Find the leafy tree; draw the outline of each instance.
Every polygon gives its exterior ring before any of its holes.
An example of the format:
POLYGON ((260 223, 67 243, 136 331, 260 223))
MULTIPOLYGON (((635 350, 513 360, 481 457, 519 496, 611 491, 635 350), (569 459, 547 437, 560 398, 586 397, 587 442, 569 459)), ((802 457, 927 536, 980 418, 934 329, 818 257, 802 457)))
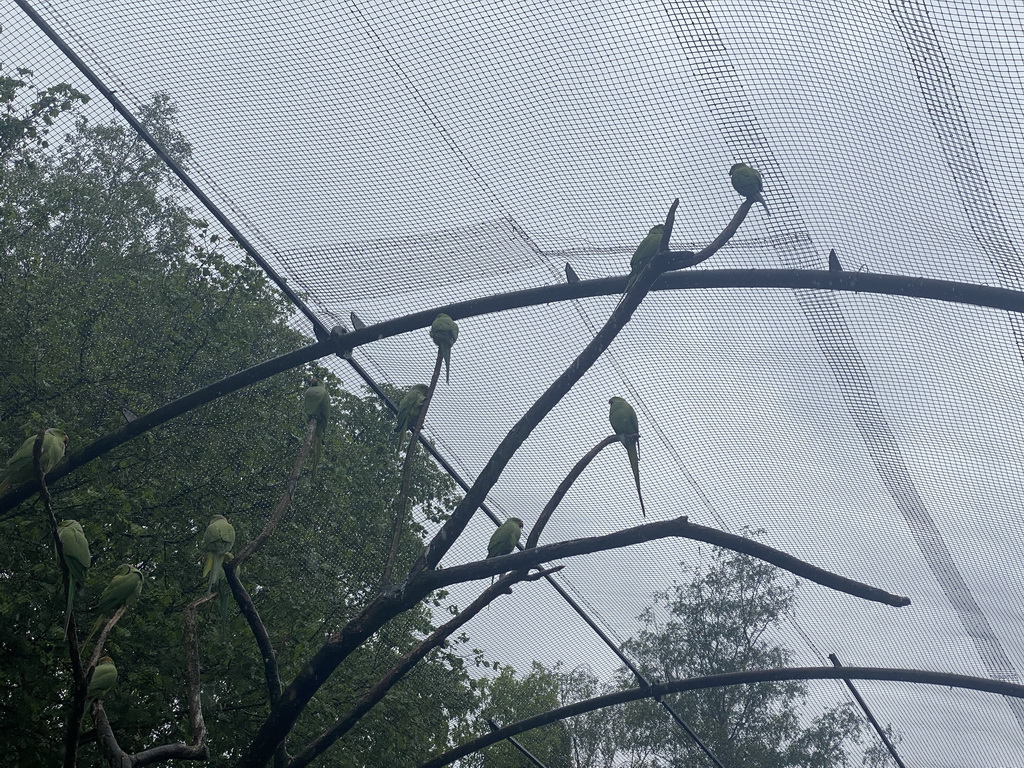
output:
MULTIPOLYGON (((0 304, 0 445, 12 448, 41 426, 60 426, 70 433, 74 449, 124 425, 124 409, 138 415, 241 368, 308 343, 289 324, 291 310, 258 269, 246 265, 234 247, 184 206, 168 170, 134 134, 119 126, 70 119, 85 97, 67 85, 34 91, 27 70, 0 79, 0 163, 0 304)), ((146 576, 141 602, 115 628, 107 647, 122 674, 105 707, 126 751, 189 738, 184 685, 183 608, 203 592, 198 542, 212 514, 227 514, 238 532, 239 547, 259 532, 281 492, 305 428, 300 403, 304 372, 295 369, 201 408, 91 463, 54 487, 57 515, 80 520, 92 545, 93 567, 78 606, 92 605, 120 562, 140 564, 146 576)), ((375 587, 391 524, 389 490, 397 491, 400 466, 394 458, 391 414, 376 400, 344 392, 326 371, 316 372, 330 381, 335 403, 322 477, 314 487, 305 480, 283 526, 241 575, 277 647, 282 677, 290 677, 325 636, 350 617, 375 587)), ((59 764, 69 691, 67 648, 61 641, 63 604, 48 523, 37 507, 6 526, 0 553, 0 664, 7 685, 0 688, 0 736, 7 761, 22 766, 59 764)), ((433 653, 363 723, 357 737, 335 750, 334 765, 395 765, 396 756, 443 749, 448 729, 472 703, 460 656, 443 650, 433 653), (393 723, 408 724, 397 736, 393 723)), ((223 632, 212 608, 202 614, 203 698, 212 756, 231 756, 262 719, 267 707, 261 660, 247 626, 234 610, 223 632)), ((430 629, 430 605, 408 613, 354 657, 324 690, 296 733, 296 740, 316 735, 346 704, 430 629)), ((424 517, 439 521, 455 500, 451 481, 422 458, 415 466, 413 500, 424 517)), ((174 124, 174 108, 163 95, 139 111, 148 125, 184 163, 191 149, 174 124)), ((413 521, 401 551, 407 563, 421 550, 423 530, 413 521)), ((96 760, 95 746, 83 746, 82 763, 96 760)), ((88 626, 93 616, 79 611, 79 623, 88 626)))
MULTIPOLYGON (((652 680, 681 679, 758 668, 786 667, 791 662, 791 652, 768 641, 767 631, 785 619, 794 609, 796 584, 777 569, 754 558, 722 550, 713 550, 711 566, 703 573, 697 571, 689 585, 678 584, 657 596, 668 617, 662 621, 653 607, 641 617, 646 627, 624 647, 652 680)), ((785 768, 794 767, 837 768, 848 765, 847 744, 860 736, 861 720, 847 704, 828 711, 802 727, 799 710, 806 692, 803 682, 771 682, 685 693, 668 698, 687 722, 724 764, 741 768, 785 768)), ((694 744, 684 737, 653 702, 645 701, 625 706, 624 720, 630 733, 644 735, 645 746, 653 758, 647 765, 685 766, 705 759, 694 744)), ((619 673, 622 685, 634 685, 632 677, 624 670, 619 673)))
MULTIPOLYGON (((474 723, 463 729, 462 737, 488 730, 487 721, 490 717, 500 727, 555 708, 560 705, 560 679, 538 662, 533 662, 531 672, 519 677, 511 666, 501 666, 498 676, 491 678, 482 678, 477 681, 478 690, 483 704, 474 723)), ((523 734, 516 738, 518 742, 545 765, 554 766, 568 765, 570 760, 570 742, 565 724, 556 723, 523 734)), ((466 764, 485 768, 519 768, 530 763, 509 742, 502 742, 468 759, 466 764)))
MULTIPOLYGON (((783 577, 779 570, 756 559, 716 549, 710 567, 687 584, 678 584, 657 596, 659 603, 643 614, 644 629, 623 646, 651 680, 682 679, 748 669, 787 666, 791 653, 766 641, 766 632, 793 611, 796 583, 783 577)), ((839 768, 848 764, 847 746, 862 735, 861 720, 848 705, 832 709, 803 726, 799 715, 805 685, 795 682, 757 684, 683 694, 666 698, 725 765, 741 768, 839 768)), ((559 737, 568 739, 568 754, 554 758, 550 764, 592 768, 649 768, 708 764, 707 758, 654 701, 646 700, 614 708, 599 709, 562 722, 559 737)), ((484 690, 487 704, 482 712, 491 713, 504 725, 555 706, 560 706, 636 685, 635 677, 623 667, 614 683, 604 683, 586 666, 568 670, 561 662, 550 669, 535 663, 529 675, 518 680, 509 668, 484 690)), ((491 748, 500 758, 490 758, 481 765, 520 766, 507 746, 491 748)))

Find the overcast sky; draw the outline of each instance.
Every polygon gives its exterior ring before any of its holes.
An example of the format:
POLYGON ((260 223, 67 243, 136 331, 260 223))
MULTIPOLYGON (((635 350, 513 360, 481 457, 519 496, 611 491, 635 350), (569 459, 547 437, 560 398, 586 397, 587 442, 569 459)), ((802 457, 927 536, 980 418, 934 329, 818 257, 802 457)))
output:
MULTIPOLYGON (((726 169, 742 159, 763 169, 772 219, 756 208, 730 246, 700 268, 748 266, 822 268, 832 246, 847 267, 1015 287, 1020 267, 1024 67, 1022 11, 1014 3, 756 2, 384 2, 178 3, 55 0, 37 8, 129 104, 166 90, 179 108, 198 181, 266 255, 310 295, 329 326, 355 309, 369 323, 441 303, 559 281, 567 250, 582 278, 622 274, 638 239, 681 197, 674 243, 681 248, 707 244, 736 208, 726 169)), ((797 664, 822 664, 833 650, 847 664, 917 667, 992 676, 996 657, 1009 661, 1008 680, 1024 669, 1021 635, 1021 348, 1005 313, 903 298, 729 289, 650 296, 607 354, 534 433, 489 498, 496 512, 531 522, 577 458, 608 433, 607 398, 619 393, 640 413, 645 498, 652 520, 687 514, 696 522, 728 529, 764 528, 764 541, 846 575, 913 598, 911 607, 896 610, 802 584, 797 618, 772 636, 795 651, 797 664), (965 599, 979 607, 992 633, 967 633, 965 599)), ((471 479, 512 424, 605 321, 615 296, 464 320, 452 362, 452 384, 440 388, 426 426, 444 454, 471 479)), ((1024 731, 1003 699, 942 689, 863 683, 878 716, 907 735, 901 751, 912 766, 997 768, 1024 764, 1024 731)), ((531 585, 500 601, 471 625, 474 646, 524 671, 533 658, 611 673, 617 661, 545 585, 531 585)), ((637 632, 639 613, 689 565, 707 563, 707 548, 673 540, 569 562, 564 577, 618 640, 637 632)), ((550 524, 544 541, 601 533, 641 522, 624 453, 613 445, 586 472, 550 524)), ((90 89, 13 5, 2 10, 4 61, 90 89)), ((404 385, 427 380, 435 351, 423 331, 358 350, 357 358, 382 379, 404 385)), ((479 558, 493 526, 479 515, 445 563, 479 558)), ((847 699, 840 684, 811 683, 811 712, 847 699)), ((474 592, 467 587, 452 596, 463 605, 474 592)), ((91 113, 105 119, 111 110, 96 102, 91 113)))

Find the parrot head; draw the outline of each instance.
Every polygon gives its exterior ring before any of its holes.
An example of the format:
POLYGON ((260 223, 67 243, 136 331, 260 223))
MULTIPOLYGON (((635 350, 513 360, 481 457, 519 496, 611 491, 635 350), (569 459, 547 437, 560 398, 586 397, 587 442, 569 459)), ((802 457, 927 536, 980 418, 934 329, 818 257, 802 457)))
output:
POLYGON ((46 430, 46 433, 57 437, 62 440, 66 446, 69 442, 69 436, 62 430, 55 428, 50 428, 46 430))
POLYGON ((732 165, 729 171, 729 175, 732 176, 738 169, 742 168, 745 164, 743 163, 737 163, 732 165))

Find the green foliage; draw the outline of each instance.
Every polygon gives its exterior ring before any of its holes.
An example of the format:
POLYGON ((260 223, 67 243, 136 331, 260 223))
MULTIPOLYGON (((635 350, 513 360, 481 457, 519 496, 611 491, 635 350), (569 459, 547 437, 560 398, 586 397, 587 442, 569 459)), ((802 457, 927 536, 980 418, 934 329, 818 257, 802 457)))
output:
MULTIPOLYGON (((795 584, 773 565, 725 550, 715 550, 709 570, 694 573, 692 581, 657 595, 658 602, 641 617, 646 627, 624 645, 625 650, 651 680, 682 679, 754 668, 786 666, 791 653, 765 639, 769 629, 789 616, 795 601, 795 584)), ((852 709, 844 705, 828 711, 808 723, 800 721, 805 686, 797 681, 725 688, 665 697, 722 762, 731 768, 839 768, 850 765, 846 748, 861 735, 861 721, 852 709)), ((676 768, 706 764, 707 759, 656 702, 644 700, 622 706, 594 711, 545 728, 547 743, 557 742, 560 752, 547 747, 551 765, 571 765, 577 768, 676 768)), ((614 684, 603 682, 586 666, 568 670, 560 663, 550 670, 536 663, 528 676, 518 680, 507 667, 495 682, 484 685, 485 709, 504 725, 549 709, 637 685, 634 675, 621 668, 614 684)), ((496 756, 472 764, 482 766, 526 766, 503 746, 490 749, 496 756)))
MULTIPOLYGON (((514 669, 505 665, 494 679, 481 678, 476 684, 485 704, 479 712, 477 721, 460 735, 459 742, 488 731, 487 718, 493 718, 500 727, 555 708, 560 705, 560 680, 538 662, 533 662, 531 672, 519 678, 514 669)), ((564 723, 555 724, 520 734, 516 740, 540 761, 549 766, 568 766, 570 762, 570 740, 564 723)), ((480 768, 521 768, 532 764, 506 740, 466 759, 466 764, 480 768)))
MULTIPOLYGON (((712 566, 685 585, 678 585, 657 597, 668 615, 657 620, 654 608, 644 615, 645 629, 624 645, 628 653, 652 679, 679 679, 751 669, 788 666, 791 652, 768 641, 767 632, 793 612, 796 585, 777 568, 756 559, 724 550, 714 550, 712 566)), ((845 705, 828 711, 803 727, 799 714, 806 686, 798 681, 735 686, 666 697, 724 764, 738 768, 785 768, 812 765, 818 768, 837 768, 848 765, 847 741, 859 737, 861 722, 851 708, 845 705)), ((652 702, 640 702, 624 707, 624 718, 630 732, 643 735, 644 746, 659 763, 668 766, 687 765, 700 758, 697 747, 684 738, 652 702)), ((621 683, 634 685, 631 674, 620 673, 621 683)))
MULTIPOLYGON (((307 343, 289 324, 291 308, 239 251, 187 208, 168 170, 133 133, 118 125, 93 125, 73 112, 87 98, 67 85, 31 92, 27 72, 0 78, 0 213, 0 454, 7 455, 41 426, 60 426, 71 435, 70 452, 125 424, 124 407, 138 415, 229 374, 307 343), (43 140, 50 130, 64 132, 62 140, 43 140)), ((120 563, 138 564, 146 577, 142 597, 113 631, 107 647, 121 674, 105 705, 122 747, 129 752, 172 741, 189 741, 184 685, 183 608, 205 591, 200 540, 212 515, 226 514, 237 532, 236 552, 261 530, 282 491, 306 427, 300 401, 308 371, 292 370, 202 407, 113 451, 53 485, 56 514, 80 521, 92 546, 93 566, 77 601, 80 639, 95 619, 90 608, 120 563)), ((331 388, 335 405, 318 482, 302 481, 294 503, 270 543, 239 572, 278 648, 282 679, 289 680, 310 654, 360 606, 377 585, 401 469, 393 449, 392 417, 377 400, 345 392, 326 370, 312 371, 331 388)), ((0 554, 0 735, 10 765, 58 765, 71 677, 62 635, 64 602, 47 522, 34 500, 5 522, 0 554)), ((459 656, 444 650, 431 655, 327 759, 334 765, 394 766, 397 754, 424 754, 445 746, 449 727, 473 704, 459 656), (394 722, 408 724, 396 738, 394 722)), ((238 752, 268 711, 263 665, 248 627, 232 605, 226 629, 221 629, 215 602, 201 612, 203 699, 215 764, 238 752)), ((300 720, 292 745, 318 734, 430 627, 427 606, 402 616, 346 663, 300 720)), ((442 520, 456 499, 450 480, 420 456, 415 467, 412 499, 426 519, 442 520)), ((190 147, 174 126, 174 108, 160 95, 139 114, 179 162, 187 163, 190 147)), ((422 530, 411 524, 403 543, 402 562, 411 562, 422 545, 422 530)), ((81 765, 99 761, 94 742, 82 747, 81 765)))

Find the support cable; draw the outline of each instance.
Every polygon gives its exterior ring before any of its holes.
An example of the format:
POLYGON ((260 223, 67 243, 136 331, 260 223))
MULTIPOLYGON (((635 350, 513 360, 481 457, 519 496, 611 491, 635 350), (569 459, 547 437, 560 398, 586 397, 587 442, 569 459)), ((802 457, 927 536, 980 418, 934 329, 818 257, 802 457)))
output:
MULTIPOLYGON (((851 692, 865 714, 869 722, 872 726, 895 762, 899 768, 908 768, 905 764, 896 751, 895 747, 884 730, 880 725, 860 693, 850 679, 844 679, 844 682, 851 692)), ((843 667, 835 653, 829 653, 828 658, 834 667, 843 667)))

